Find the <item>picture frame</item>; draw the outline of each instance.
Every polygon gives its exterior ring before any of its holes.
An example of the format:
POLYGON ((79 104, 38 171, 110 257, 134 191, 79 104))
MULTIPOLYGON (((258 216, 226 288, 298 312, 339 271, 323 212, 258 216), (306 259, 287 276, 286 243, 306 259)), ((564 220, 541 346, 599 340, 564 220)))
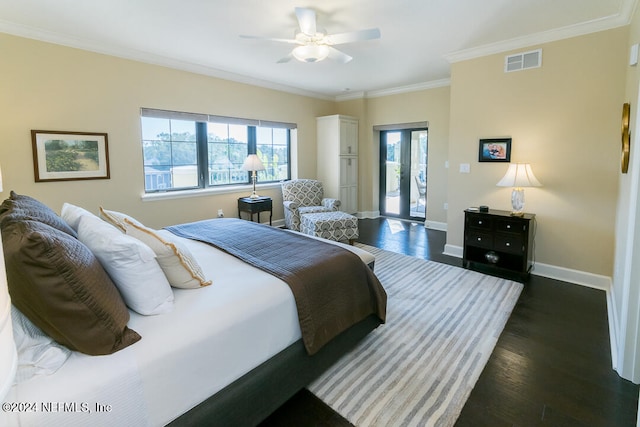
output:
POLYGON ((512 138, 488 138, 488 139, 479 139, 479 162, 510 162, 512 138))
POLYGON ((35 182, 78 180, 105 179, 110 179, 110 174, 108 150, 108 137, 107 133, 59 131, 31 130, 35 182))

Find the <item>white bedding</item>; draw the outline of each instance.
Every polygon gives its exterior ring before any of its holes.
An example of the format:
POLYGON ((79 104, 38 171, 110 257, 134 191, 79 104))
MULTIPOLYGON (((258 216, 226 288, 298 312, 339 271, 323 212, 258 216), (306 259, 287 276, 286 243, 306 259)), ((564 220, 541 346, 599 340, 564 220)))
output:
POLYGON ((6 397, 5 402, 35 403, 37 412, 12 412, 1 412, 0 425, 97 426, 159 426, 171 421, 300 338, 300 332, 293 295, 284 282, 245 263, 199 242, 184 241, 214 284, 200 289, 174 289, 175 306, 172 312, 156 316, 142 316, 132 312, 129 326, 143 336, 141 341, 110 356, 88 356, 75 351, 55 375, 36 377, 14 386, 6 397), (50 405, 54 413, 45 413, 49 401, 68 405, 50 405), (109 405, 106 412, 98 413, 96 404, 109 405))
MULTIPOLYGON (((131 312, 130 327, 143 337, 140 341, 114 354, 106 356, 88 356, 74 351, 64 365, 53 375, 35 377, 12 387, 4 402, 25 404, 19 412, 0 412, 0 425, 93 426, 160 426, 170 422, 299 339, 301 335, 292 293, 284 282, 206 244, 182 239, 197 259, 207 278, 214 282, 211 286, 198 289, 174 289, 175 302, 173 312, 154 316, 144 316, 131 312)), ((366 252, 350 248, 362 257, 372 256, 366 252)))

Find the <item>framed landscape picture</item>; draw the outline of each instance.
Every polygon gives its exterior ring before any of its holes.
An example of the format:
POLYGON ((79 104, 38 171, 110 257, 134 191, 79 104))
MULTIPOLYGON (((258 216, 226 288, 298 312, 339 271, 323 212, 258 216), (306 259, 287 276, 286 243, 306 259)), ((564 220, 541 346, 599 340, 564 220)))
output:
POLYGON ((31 130, 35 180, 36 182, 51 181, 98 179, 110 179, 108 152, 108 140, 107 133, 53 131, 31 130))
POLYGON ((480 139, 479 144, 479 162, 510 162, 511 148, 511 138, 493 138, 491 139, 480 139))

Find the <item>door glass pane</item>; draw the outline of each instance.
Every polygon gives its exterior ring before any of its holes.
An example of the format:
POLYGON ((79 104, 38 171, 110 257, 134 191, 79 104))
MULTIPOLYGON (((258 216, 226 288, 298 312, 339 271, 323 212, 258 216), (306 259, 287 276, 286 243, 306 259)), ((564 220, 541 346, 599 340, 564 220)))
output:
POLYGON ((396 215, 400 215, 400 183, 401 161, 401 132, 388 132, 386 135, 386 190, 386 213, 396 215))
POLYGON ((411 190, 410 199, 410 217, 426 218, 426 199, 427 143, 427 130, 411 131, 411 181, 410 186, 411 190))

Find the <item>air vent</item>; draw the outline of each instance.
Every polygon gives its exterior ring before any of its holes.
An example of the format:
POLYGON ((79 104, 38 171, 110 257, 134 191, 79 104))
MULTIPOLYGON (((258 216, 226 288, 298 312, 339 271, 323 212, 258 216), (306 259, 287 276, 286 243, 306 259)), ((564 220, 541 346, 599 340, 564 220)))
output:
POLYGON ((505 58, 505 72, 510 72, 533 68, 537 68, 541 66, 541 59, 542 49, 532 51, 524 52, 507 56, 505 58))

